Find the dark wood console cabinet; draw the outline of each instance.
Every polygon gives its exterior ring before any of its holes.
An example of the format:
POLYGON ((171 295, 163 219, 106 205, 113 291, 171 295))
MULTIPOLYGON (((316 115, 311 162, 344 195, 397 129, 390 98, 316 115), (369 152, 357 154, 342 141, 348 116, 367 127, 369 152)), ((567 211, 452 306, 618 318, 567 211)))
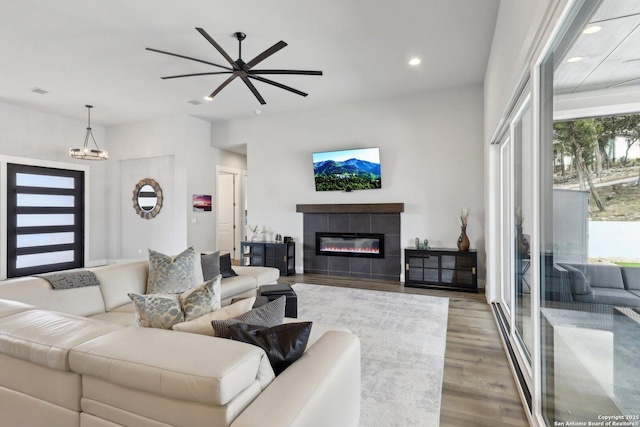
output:
POLYGON ((295 242, 278 243, 261 241, 263 242, 241 242, 242 265, 249 266, 262 266, 279 268, 281 277, 295 274, 295 242))
POLYGON ((457 249, 436 248, 427 250, 405 249, 405 286, 444 289, 478 293, 477 280, 477 252, 473 250, 467 251, 458 251, 457 249))

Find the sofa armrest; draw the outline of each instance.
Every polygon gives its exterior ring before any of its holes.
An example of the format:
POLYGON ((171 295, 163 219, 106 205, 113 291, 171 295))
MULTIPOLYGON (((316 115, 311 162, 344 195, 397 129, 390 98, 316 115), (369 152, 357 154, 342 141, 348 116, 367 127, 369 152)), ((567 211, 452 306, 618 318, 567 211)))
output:
POLYGON ((329 331, 324 334, 315 344, 308 348, 305 354, 276 378, 232 423, 231 427, 317 427, 335 426, 357 427, 359 423, 360 407, 360 380, 361 376, 360 355, 360 342, 357 336, 347 332, 329 331))
POLYGON ((546 294, 546 298, 551 301, 564 302, 573 302, 573 296, 571 290, 569 273, 565 268, 557 264, 553 264, 553 274, 551 278, 552 286, 547 288, 546 294))

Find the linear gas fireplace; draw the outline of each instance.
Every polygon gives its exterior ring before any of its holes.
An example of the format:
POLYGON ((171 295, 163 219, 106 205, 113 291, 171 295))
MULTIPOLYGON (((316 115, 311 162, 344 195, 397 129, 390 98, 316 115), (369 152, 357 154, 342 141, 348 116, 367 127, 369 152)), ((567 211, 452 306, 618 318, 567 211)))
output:
POLYGON ((349 257, 378 258, 384 258, 384 234, 364 233, 344 233, 316 232, 316 255, 342 256, 349 257))

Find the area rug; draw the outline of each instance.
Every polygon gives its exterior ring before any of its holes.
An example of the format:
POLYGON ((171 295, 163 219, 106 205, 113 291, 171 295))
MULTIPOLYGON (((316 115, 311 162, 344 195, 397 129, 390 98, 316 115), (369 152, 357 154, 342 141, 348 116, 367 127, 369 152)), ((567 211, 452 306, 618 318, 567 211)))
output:
POLYGON ((418 426, 423 427, 438 426, 440 409, 449 298, 316 285, 299 283, 292 286, 298 295, 298 319, 308 320, 345 326, 358 336, 361 342, 362 372, 362 391, 360 427, 418 426))

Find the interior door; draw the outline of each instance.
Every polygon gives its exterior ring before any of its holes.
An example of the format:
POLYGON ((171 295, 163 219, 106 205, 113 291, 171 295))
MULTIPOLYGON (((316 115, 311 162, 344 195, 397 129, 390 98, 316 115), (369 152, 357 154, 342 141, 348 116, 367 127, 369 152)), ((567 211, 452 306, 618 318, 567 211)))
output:
POLYGON ((231 253, 232 258, 235 258, 235 249, 236 245, 235 232, 236 227, 235 220, 235 174, 221 173, 218 176, 219 207, 218 214, 218 249, 223 253, 231 253))

